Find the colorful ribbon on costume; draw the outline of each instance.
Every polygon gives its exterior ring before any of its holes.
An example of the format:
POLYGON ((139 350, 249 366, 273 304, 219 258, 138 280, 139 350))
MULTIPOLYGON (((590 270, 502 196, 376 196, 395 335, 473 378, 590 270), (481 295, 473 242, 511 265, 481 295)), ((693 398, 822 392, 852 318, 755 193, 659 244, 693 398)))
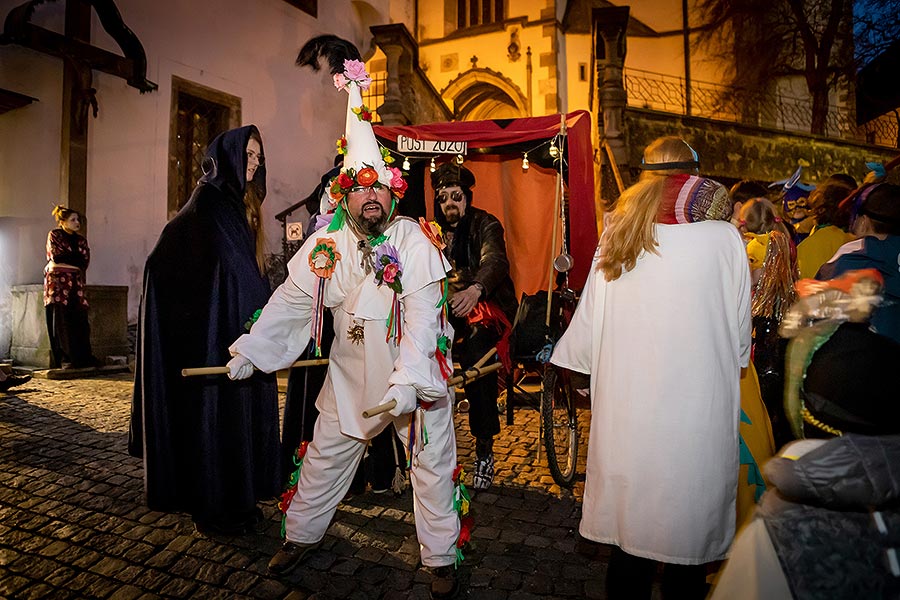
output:
POLYGON ((321 349, 323 329, 325 280, 324 278, 319 278, 315 293, 313 309, 311 343, 313 344, 315 357, 322 357, 321 349))
MULTIPOLYGON (((406 467, 409 468, 418 464, 417 459, 418 455, 428 443, 428 433, 425 424, 425 406, 420 405, 410 415, 410 419, 408 427, 408 439, 406 451, 407 459, 406 467)), ((430 407, 431 403, 426 403, 430 407)))
POLYGON ((321 357, 321 346, 324 310, 325 281, 331 278, 335 270, 337 262, 341 259, 341 255, 336 249, 336 243, 332 238, 318 238, 316 244, 311 251, 308 260, 311 272, 318 277, 318 284, 315 291, 311 332, 311 337, 316 357, 321 357))
POLYGON ((329 224, 326 232, 332 233, 341 229, 345 222, 346 214, 342 204, 339 203, 333 214, 334 215, 329 224))
POLYGON ((446 380, 453 374, 453 368, 447 359, 447 355, 449 351, 450 343, 450 339, 445 335, 440 335, 437 341, 435 356, 439 366, 442 377, 446 380))
POLYGON ((281 527, 281 536, 285 538, 286 530, 286 513, 298 488, 300 473, 309 442, 304 440, 299 446, 293 458, 293 462, 296 468, 292 473, 290 477, 286 488, 282 495, 278 505, 279 510, 284 514, 281 527))
POLYGON ((471 532, 474 522, 473 518, 469 515, 470 503, 471 499, 469 493, 464 484, 465 472, 460 464, 456 466, 453 475, 454 488, 453 503, 453 507, 459 516, 460 520, 460 531, 455 549, 456 557, 455 566, 458 566, 465 558, 461 550, 467 545, 471 538, 471 532))
POLYGON ((392 307, 391 312, 388 318, 387 327, 387 331, 385 341, 388 342, 393 338, 395 345, 399 345, 402 339, 402 325, 400 301, 397 292, 393 293, 392 307))

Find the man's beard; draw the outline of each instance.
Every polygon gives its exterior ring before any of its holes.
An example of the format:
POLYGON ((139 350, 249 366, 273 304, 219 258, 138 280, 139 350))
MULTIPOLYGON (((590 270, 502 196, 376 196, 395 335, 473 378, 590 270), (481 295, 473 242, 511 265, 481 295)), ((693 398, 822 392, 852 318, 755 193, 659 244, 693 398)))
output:
MULTIPOLYGON (((382 209, 378 215, 373 215, 369 217, 364 217, 365 207, 373 203, 368 203, 363 206, 357 219, 362 230, 367 236, 377 236, 382 234, 386 226, 387 220, 387 213, 382 209)), ((379 208, 382 208, 379 203, 379 208)))
POLYGON ((448 208, 448 210, 444 211, 444 217, 448 224, 455 225, 459 221, 461 217, 461 213, 457 208, 453 207, 454 208, 448 208))

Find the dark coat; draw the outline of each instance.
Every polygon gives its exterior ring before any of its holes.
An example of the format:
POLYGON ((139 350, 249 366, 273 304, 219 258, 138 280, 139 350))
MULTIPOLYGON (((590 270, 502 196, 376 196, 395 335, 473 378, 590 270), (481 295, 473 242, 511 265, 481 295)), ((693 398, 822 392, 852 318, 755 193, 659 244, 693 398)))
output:
POLYGON ((890 573, 887 552, 900 542, 900 436, 868 437, 851 434, 831 440, 795 460, 777 457, 766 463, 765 472, 776 489, 765 492, 756 516, 763 519, 794 598, 800 599, 835 598, 896 598, 900 592, 900 581, 890 573))
MULTIPOLYGON (((224 365, 230 358, 228 346, 243 333, 245 324, 267 301, 271 293, 267 279, 258 271, 255 255, 255 239, 247 221, 243 200, 246 183, 246 147, 254 125, 222 133, 210 144, 204 164, 205 174, 182 211, 167 225, 145 264, 129 446, 130 454, 144 458, 147 505, 154 510, 189 512, 202 519, 227 519, 253 510, 257 500, 275 496, 280 489, 277 390, 274 376, 257 373, 248 380, 232 382, 224 376, 182 378, 180 370, 185 367, 224 365)), ((252 183, 265 196, 265 167, 260 164, 252 183)))
MULTIPOLYGON (((448 248, 448 257, 453 267, 448 277, 451 292, 461 291, 478 281, 484 288, 484 299, 495 302, 511 322, 514 320, 518 304, 516 299, 514 286, 509 274, 510 268, 506 250, 503 226, 496 217, 479 208, 468 206, 465 215, 457 224, 452 248, 448 248)), ((435 215, 443 216, 438 206, 435 215)), ((443 228, 447 226, 438 219, 443 228)))

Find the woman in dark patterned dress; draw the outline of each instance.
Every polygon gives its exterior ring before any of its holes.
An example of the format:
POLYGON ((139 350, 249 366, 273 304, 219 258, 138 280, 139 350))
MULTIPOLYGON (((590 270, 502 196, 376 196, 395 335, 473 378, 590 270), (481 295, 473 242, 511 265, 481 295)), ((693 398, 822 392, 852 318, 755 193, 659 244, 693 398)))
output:
POLYGON ((59 226, 49 232, 46 247, 48 262, 44 272, 44 302, 52 355, 51 368, 79 368, 96 366, 97 362, 92 354, 88 318, 88 303, 85 291, 85 275, 90 259, 90 251, 86 238, 78 233, 81 227, 81 215, 76 211, 58 204, 52 212, 59 226))

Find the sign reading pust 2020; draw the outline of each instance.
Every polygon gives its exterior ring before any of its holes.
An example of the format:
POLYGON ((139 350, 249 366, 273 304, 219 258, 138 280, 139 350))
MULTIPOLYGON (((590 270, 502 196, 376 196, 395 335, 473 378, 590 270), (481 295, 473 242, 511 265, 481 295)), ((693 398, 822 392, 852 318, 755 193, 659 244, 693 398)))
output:
POLYGON ((397 139, 397 151, 401 153, 444 154, 454 154, 465 155, 467 152, 467 142, 463 141, 435 140, 423 140, 410 138, 400 135, 397 139))

